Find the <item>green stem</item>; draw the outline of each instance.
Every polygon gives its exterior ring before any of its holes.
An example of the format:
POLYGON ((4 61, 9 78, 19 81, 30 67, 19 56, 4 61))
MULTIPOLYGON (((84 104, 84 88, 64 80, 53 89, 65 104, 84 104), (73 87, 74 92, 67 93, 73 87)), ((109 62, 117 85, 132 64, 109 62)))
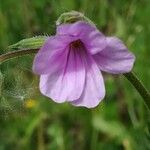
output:
MULTIPOLYGON (((150 111, 150 94, 149 92, 144 86, 138 78, 133 72, 128 73, 124 74, 124 75, 131 83, 136 89, 142 97, 146 106, 147 106, 150 111)), ((19 50, 11 52, 9 52, 5 54, 0 55, 0 64, 3 63, 3 62, 13 58, 29 54, 32 54, 37 53, 38 49, 26 49, 22 50, 19 50)))
POLYGON ((136 89, 139 93, 143 99, 145 104, 148 108, 150 111, 150 92, 146 89, 142 83, 135 74, 136 73, 131 72, 129 73, 124 74, 124 75, 131 83, 136 89))
POLYGON ((22 49, 24 50, 19 50, 11 52, 9 52, 5 54, 0 55, 0 64, 3 63, 3 62, 13 58, 26 55, 31 54, 37 53, 38 49, 22 49))

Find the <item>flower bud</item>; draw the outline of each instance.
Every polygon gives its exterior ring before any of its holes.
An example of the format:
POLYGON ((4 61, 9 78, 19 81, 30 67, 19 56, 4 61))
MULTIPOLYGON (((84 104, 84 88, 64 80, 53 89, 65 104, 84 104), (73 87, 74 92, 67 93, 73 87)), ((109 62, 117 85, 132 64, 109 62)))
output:
POLYGON ((81 13, 76 11, 69 11, 71 12, 66 12, 60 15, 61 16, 57 19, 56 24, 56 26, 58 26, 62 24, 70 23, 74 23, 78 21, 85 21, 89 23, 90 23, 90 24, 95 26, 95 24, 88 18, 84 16, 85 15, 81 13))

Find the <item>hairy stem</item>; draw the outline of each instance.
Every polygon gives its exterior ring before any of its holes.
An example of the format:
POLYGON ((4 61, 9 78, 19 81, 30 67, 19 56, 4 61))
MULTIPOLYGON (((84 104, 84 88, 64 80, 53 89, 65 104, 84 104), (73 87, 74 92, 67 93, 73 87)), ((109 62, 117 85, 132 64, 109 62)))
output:
POLYGON ((124 74, 124 75, 131 83, 136 89, 142 97, 146 106, 147 106, 150 111, 150 92, 146 89, 142 83, 135 74, 136 73, 131 72, 129 73, 124 74))
POLYGON ((25 49, 21 50, 18 50, 10 52, 9 52, 5 54, 0 55, 0 64, 3 63, 3 62, 16 57, 24 56, 25 55, 37 53, 38 49, 25 49))
MULTIPOLYGON (((146 89, 142 83, 138 78, 133 72, 131 72, 129 73, 124 74, 124 75, 131 83, 136 89, 142 97, 146 106, 147 106, 150 111, 150 94, 148 90, 146 89)), ((27 49, 19 50, 11 52, 9 52, 5 54, 0 55, 0 64, 3 63, 3 62, 13 58, 29 54, 32 54, 37 53, 38 49, 38 48, 34 49, 27 49)))

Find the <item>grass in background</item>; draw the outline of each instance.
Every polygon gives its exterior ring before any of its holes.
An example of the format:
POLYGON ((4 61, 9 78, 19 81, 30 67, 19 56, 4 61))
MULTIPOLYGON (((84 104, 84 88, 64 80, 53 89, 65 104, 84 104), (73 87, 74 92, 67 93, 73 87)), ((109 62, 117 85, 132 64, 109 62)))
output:
MULTIPOLYGON (((105 73, 105 78, 107 95, 101 104, 96 109, 77 108, 67 104, 57 104, 40 94, 38 87, 38 77, 33 74, 31 69, 33 56, 26 56, 8 61, 1 65, 0 84, 0 150, 32 150, 36 149, 41 150, 68 150, 77 149, 81 150, 85 149, 98 150, 96 149, 109 150, 150 150, 150 116, 142 101, 140 96, 125 78, 121 76, 112 76, 105 73)), ((150 51, 149 38, 150 28, 149 24, 150 4, 149 0, 96 0, 92 1, 88 0, 56 0, 21 0, 0 0, 0 53, 7 52, 7 46, 12 44, 24 38, 31 37, 37 35, 50 35, 55 33, 55 22, 61 13, 72 10, 76 10, 82 12, 94 22, 100 30, 108 36, 114 35, 119 37, 125 42, 128 47, 137 57, 134 70, 149 90, 150 88, 149 79, 150 75, 150 71, 149 67, 150 63, 150 51)))

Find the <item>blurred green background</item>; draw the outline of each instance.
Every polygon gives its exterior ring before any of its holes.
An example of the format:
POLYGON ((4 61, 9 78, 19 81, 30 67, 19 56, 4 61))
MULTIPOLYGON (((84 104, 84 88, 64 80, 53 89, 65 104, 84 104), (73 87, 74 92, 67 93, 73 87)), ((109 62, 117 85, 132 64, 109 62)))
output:
MULTIPOLYGON (((33 56, 25 56, 19 58, 13 59, 4 63, 0 66, 1 71, 0 78, 0 150, 88 150, 150 150, 150 116, 140 96, 124 76, 115 76, 104 74, 107 94, 105 98, 98 107, 94 109, 78 108, 72 106, 68 104, 58 104, 41 95, 38 88, 38 76, 34 75, 31 71, 33 56)), ((148 89, 150 89, 150 31, 150 0, 60 0, 0 0, 0 54, 7 52, 7 46, 15 43, 24 38, 32 37, 38 35, 50 35, 55 33, 55 22, 61 13, 72 10, 76 10, 82 12, 93 21, 95 22, 97 26, 105 35, 110 36, 114 35, 120 37, 126 44, 129 48, 136 56, 136 63, 133 69, 148 89)))

